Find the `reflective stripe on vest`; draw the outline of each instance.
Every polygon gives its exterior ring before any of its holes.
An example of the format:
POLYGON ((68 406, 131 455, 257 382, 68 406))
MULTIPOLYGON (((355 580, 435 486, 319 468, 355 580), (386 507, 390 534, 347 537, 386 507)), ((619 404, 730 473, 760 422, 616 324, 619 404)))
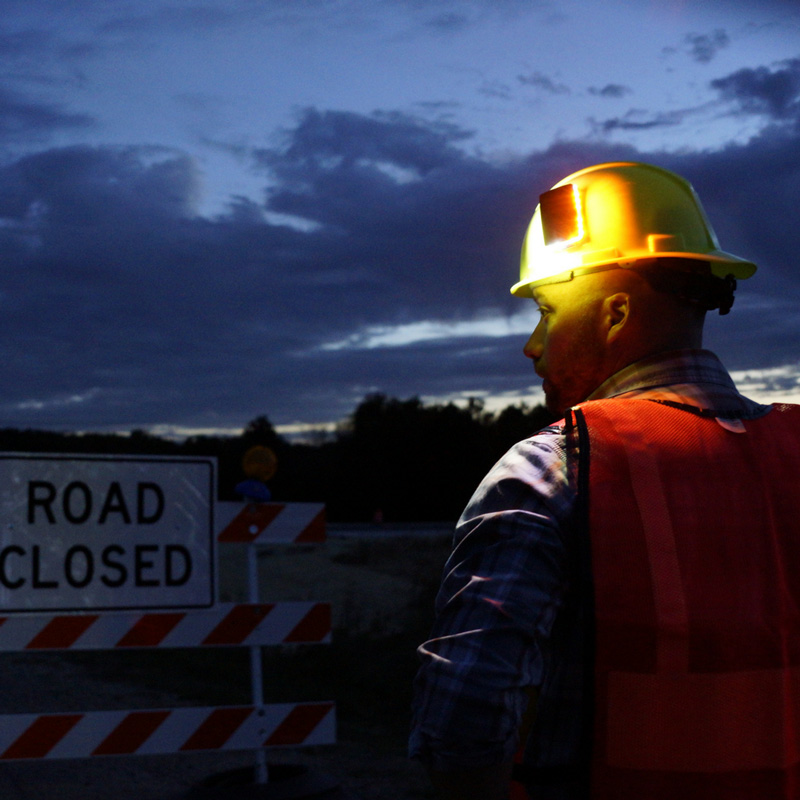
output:
POLYGON ((596 678, 593 798, 687 800, 800 798, 800 472, 800 406, 781 406, 760 419, 745 422, 742 434, 711 419, 645 400, 604 400, 582 405, 590 441, 589 505, 596 622, 596 678))

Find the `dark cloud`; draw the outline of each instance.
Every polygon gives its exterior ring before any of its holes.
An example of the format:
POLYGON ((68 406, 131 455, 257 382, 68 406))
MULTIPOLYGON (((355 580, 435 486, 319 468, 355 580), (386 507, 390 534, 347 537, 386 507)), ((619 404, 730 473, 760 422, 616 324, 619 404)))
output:
MULTIPOLYGON (((468 318, 484 307, 508 305, 508 271, 497 269, 497 263, 514 264, 533 198, 524 165, 520 174, 467 157, 455 146, 467 133, 422 124, 395 114, 375 117, 309 111, 280 150, 257 152, 257 159, 279 185, 268 197, 267 209, 314 221, 307 230, 265 223, 262 208, 238 198, 228 213, 210 221, 195 215, 196 173, 188 157, 144 149, 75 148, 45 151, 0 169, 0 306, 8 335, 1 348, 6 380, 0 399, 0 424, 137 427, 164 421, 199 425, 240 424, 265 411, 280 422, 307 416, 309 399, 326 390, 333 396, 325 414, 334 419, 351 411, 354 394, 384 385, 385 367, 409 356, 405 348, 333 354, 320 348, 366 326, 429 319, 468 318)), ((433 348, 432 362, 419 370, 443 374, 455 364, 433 366, 441 349, 433 348)))
POLYGON ((53 37, 42 31, 31 28, 12 32, 0 31, 0 52, 4 61, 39 53, 51 43, 53 37))
POLYGON ((604 135, 620 131, 640 131, 675 126, 680 124, 689 112, 684 110, 654 114, 650 114, 640 109, 632 109, 621 117, 610 118, 602 121, 590 120, 590 125, 595 133, 604 135))
POLYGON ((537 88, 549 93, 559 95, 572 93, 570 88, 564 84, 556 82, 554 79, 540 72, 536 71, 529 74, 520 75, 516 78, 520 84, 537 88))
MULTIPOLYGON (((150 8, 145 4, 126 6, 99 27, 102 34, 131 35, 164 30, 188 31, 216 29, 239 23, 278 25, 288 27, 307 26, 311 17, 316 24, 326 20, 334 20, 338 26, 357 26, 365 23, 377 11, 385 11, 379 2, 360 10, 344 0, 273 0, 268 3, 254 3, 249 0, 206 0, 202 3, 163 5, 150 8)), ((528 0, 408 0, 391 0, 384 4, 393 10, 404 9, 416 27, 433 34, 457 34, 484 20, 488 16, 513 17, 530 12, 537 7, 528 0)))
POLYGON ((0 89, 0 136, 6 142, 25 140, 31 136, 41 138, 43 134, 49 134, 62 129, 87 128, 94 124, 92 118, 84 114, 69 113, 55 105, 30 101, 8 90, 0 89))
MULTIPOLYGON (((718 95, 721 101, 733 110, 729 113, 736 115, 759 116, 774 124, 793 124, 800 127, 800 58, 783 61, 772 67, 744 68, 721 78, 710 81, 709 85, 718 95)), ((594 134, 603 136, 622 131, 643 131, 680 125, 689 119, 706 114, 712 108, 718 112, 720 101, 695 107, 689 107, 668 112, 650 113, 642 109, 631 109, 621 116, 601 120, 589 119, 589 124, 594 134)), ((600 95, 606 91, 589 89, 590 93, 600 95)))
POLYGON ((308 111, 283 149, 257 152, 259 163, 269 168, 279 185, 269 195, 268 210, 314 222, 319 228, 305 240, 320 253, 300 261, 296 281, 311 286, 336 285, 362 300, 358 315, 364 321, 436 318, 466 315, 480 299, 493 294, 496 279, 489 265, 498 248, 507 248, 503 228, 511 222, 519 232, 525 212, 513 211, 518 188, 509 172, 466 155, 456 145, 468 136, 461 130, 426 125, 401 115, 362 116, 357 114, 308 111), (500 230, 494 224, 495 220, 503 221, 500 230))
POLYGON ((733 103, 741 113, 761 115, 780 121, 791 120, 800 121, 800 57, 783 62, 774 68, 762 67, 741 69, 728 76, 711 81, 711 86, 719 92, 722 98, 733 103))
POLYGON ((590 87, 588 91, 592 95, 610 98, 620 98, 632 92, 630 88, 620 84, 608 84, 600 88, 594 87, 590 87))
POLYGON ((452 146, 457 142, 470 138, 472 134, 456 127, 443 124, 430 125, 400 113, 378 113, 368 116, 350 112, 323 112, 310 109, 303 113, 297 125, 289 133, 283 150, 261 150, 256 153, 256 157, 285 180, 301 173, 317 174, 320 169, 339 168, 350 169, 359 161, 392 163, 399 167, 413 170, 422 177, 433 169, 460 159, 460 153, 452 146))
POLYGON ((717 29, 709 34, 703 34, 691 33, 686 36, 685 41, 691 56, 694 60, 700 63, 709 63, 716 55, 719 50, 725 48, 731 43, 728 34, 722 29, 717 29))
POLYGON ((438 32, 449 33, 462 31, 469 26, 470 22, 469 17, 462 13, 451 11, 435 15, 426 21, 426 26, 438 32))
POLYGON ((487 17, 514 18, 542 9, 542 3, 529 0, 390 0, 387 4, 395 7, 404 7, 411 15, 421 19, 423 25, 437 32, 459 32, 477 22, 484 21, 487 17))
POLYGON ((512 100, 512 94, 511 87, 506 83, 498 81, 491 81, 489 82, 484 82, 478 90, 480 94, 486 97, 508 100, 512 100))
POLYGON ((774 128, 749 142, 716 152, 664 154, 599 142, 565 142, 500 165, 464 151, 470 132, 397 114, 366 115, 309 109, 301 115, 280 146, 253 152, 253 162, 264 173, 264 202, 232 197, 228 210, 212 219, 197 215, 198 173, 187 155, 153 148, 75 148, 43 150, 0 168, 0 309, 6 335, 0 339, 4 378, 0 399, 0 424, 86 428, 130 428, 162 423, 236 427, 265 412, 275 422, 341 418, 370 390, 402 396, 527 388, 535 377, 520 353, 525 336, 443 339, 396 346, 325 349, 373 328, 420 322, 470 320, 487 312, 516 313, 523 306, 507 292, 515 277, 522 236, 540 192, 575 169, 605 160, 650 160, 687 176, 695 185, 725 248, 758 261, 762 270, 742 288, 732 315, 712 324, 709 339, 733 369, 794 363, 800 320, 786 301, 800 290, 793 268, 798 244, 794 215, 800 201, 800 149, 795 131, 774 128))

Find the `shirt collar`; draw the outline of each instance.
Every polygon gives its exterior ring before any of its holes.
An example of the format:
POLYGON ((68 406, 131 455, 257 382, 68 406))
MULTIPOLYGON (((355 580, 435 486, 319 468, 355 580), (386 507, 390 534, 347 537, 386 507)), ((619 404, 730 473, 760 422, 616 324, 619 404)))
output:
POLYGON ((614 397, 632 391, 639 391, 681 384, 701 384, 712 385, 722 390, 738 394, 732 379, 716 355, 710 351, 693 349, 667 352, 654 355, 641 360, 622 369, 603 382, 587 399, 592 400, 614 397))

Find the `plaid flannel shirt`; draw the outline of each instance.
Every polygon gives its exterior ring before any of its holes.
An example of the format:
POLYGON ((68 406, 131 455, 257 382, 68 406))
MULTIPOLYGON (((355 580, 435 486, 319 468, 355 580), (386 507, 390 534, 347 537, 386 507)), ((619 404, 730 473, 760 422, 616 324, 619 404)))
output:
MULTIPOLYGON (((437 598, 432 637, 418 648, 421 664, 415 683, 410 753, 435 769, 447 770, 494 764, 511 759, 518 746, 518 730, 528 699, 524 686, 539 688, 536 741, 527 748, 525 762, 536 767, 575 765, 581 732, 581 696, 585 662, 582 629, 576 624, 567 576, 570 553, 565 534, 576 500, 575 488, 567 479, 564 422, 547 427, 513 447, 492 469, 478 487, 457 524, 451 553, 437 598)), ((667 353, 638 362, 616 373, 588 398, 633 397, 673 401, 719 411, 719 416, 759 417, 770 409, 739 395, 727 371, 712 352, 701 350, 667 353)))

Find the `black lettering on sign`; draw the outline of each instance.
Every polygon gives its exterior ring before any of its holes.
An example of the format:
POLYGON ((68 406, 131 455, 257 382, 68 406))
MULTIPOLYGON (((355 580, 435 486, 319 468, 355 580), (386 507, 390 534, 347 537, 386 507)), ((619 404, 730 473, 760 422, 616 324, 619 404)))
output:
POLYGON ((170 586, 181 586, 188 582, 192 572, 192 561, 190 552, 183 545, 165 545, 165 585, 170 586), (176 565, 176 561, 182 563, 176 565))
POLYGON ((6 589, 17 590, 27 587, 34 590, 50 590, 69 587, 80 590, 101 583, 112 589, 133 586, 137 588, 178 587, 188 584, 193 573, 193 559, 191 551, 182 544, 140 544, 130 548, 115 544, 107 545, 101 550, 93 550, 88 544, 75 544, 64 552, 56 552, 35 544, 29 550, 19 545, 13 544, 0 548, 0 585, 6 589))
POLYGON ((64 515, 67 520, 74 524, 81 524, 87 521, 91 514, 92 508, 92 493, 88 485, 81 481, 74 481, 67 485, 63 492, 62 503, 64 515), (82 499, 73 500, 76 495, 82 496, 82 499), (80 510, 77 512, 75 507, 80 510))
POLYGON ((73 545, 66 553, 64 564, 64 571, 67 582, 75 588, 84 588, 92 581, 94 574, 94 558, 90 549, 84 545, 73 545))
POLYGON ((149 482, 141 482, 137 484, 137 522, 140 524, 153 524, 159 520, 163 514, 165 502, 163 491, 160 486, 155 483, 149 482), (154 496, 154 504, 152 501, 148 502, 147 494, 154 496))
MULTIPOLYGON (((61 508, 65 520, 76 525, 86 523, 92 515, 95 498, 91 487, 82 481, 72 481, 64 487, 61 497, 61 508)), ((57 487, 50 481, 28 481, 27 516, 28 524, 35 524, 41 515, 52 525, 58 522, 54 508, 59 493, 57 487)), ((136 523, 142 525, 153 525, 162 518, 165 507, 164 491, 156 482, 137 482, 136 493, 136 523)), ((133 498, 127 498, 119 481, 112 481, 105 492, 96 523, 102 525, 110 521, 129 525, 133 523, 131 511, 133 498)))
POLYGON ((41 551, 38 545, 32 546, 32 587, 35 589, 53 589, 59 586, 58 582, 53 580, 48 581, 41 578, 41 551))
POLYGON ((48 520, 51 524, 55 524, 56 520, 52 508, 52 504, 56 496, 56 489, 54 485, 47 481, 29 481, 28 486, 28 524, 35 524, 35 508, 41 505, 48 520))
POLYGON ((134 564, 135 586, 140 587, 152 587, 161 585, 157 579, 147 579, 142 575, 146 570, 150 570, 154 568, 155 562, 145 558, 145 553, 153 553, 158 551, 158 545, 135 545, 135 560, 134 564))
POLYGON ((9 555, 13 553, 22 557, 26 556, 26 551, 21 547, 17 545, 11 545, 4 548, 0 552, 0 582, 5 587, 9 589, 17 589, 24 585, 25 579, 20 577, 15 580, 9 578, 6 567, 6 562, 9 555))
POLYGON ((131 517, 126 504, 119 482, 114 481, 110 485, 98 519, 98 524, 104 524, 109 514, 114 513, 120 514, 123 521, 127 524, 131 524, 131 517))
POLYGON ((118 561, 113 560, 112 555, 125 556, 125 549, 119 545, 113 544, 103 549, 101 556, 101 561, 103 565, 117 572, 117 576, 113 578, 105 574, 101 577, 101 581, 107 586, 111 588, 117 588, 123 585, 127 581, 128 575, 128 571, 126 566, 118 561))

